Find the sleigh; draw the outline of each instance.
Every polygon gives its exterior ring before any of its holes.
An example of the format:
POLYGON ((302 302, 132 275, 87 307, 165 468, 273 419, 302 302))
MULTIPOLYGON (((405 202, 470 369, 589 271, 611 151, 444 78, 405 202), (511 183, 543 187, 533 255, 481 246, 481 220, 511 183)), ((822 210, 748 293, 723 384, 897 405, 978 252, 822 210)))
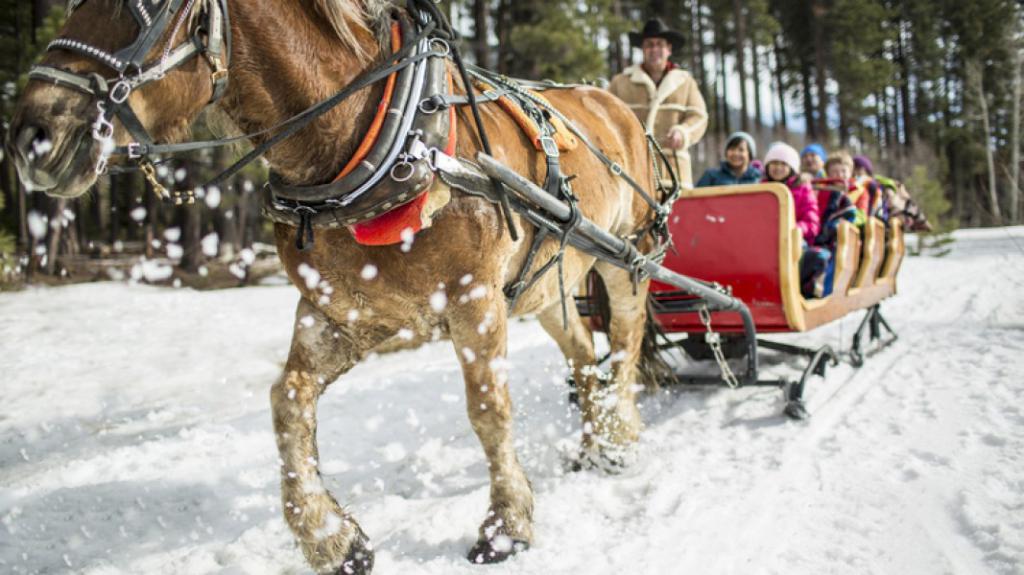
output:
MULTIPOLYGON (((806 417, 801 399, 804 387, 810 375, 825 375, 827 365, 836 365, 842 355, 859 368, 866 354, 861 345, 866 331, 871 341, 871 354, 894 342, 897 336, 880 313, 881 302, 897 293, 896 277, 905 253, 903 229, 898 218, 887 224, 872 216, 861 229, 844 220, 838 224, 831 293, 826 297, 809 299, 801 296, 799 266, 803 242, 795 221, 792 197, 782 184, 765 183, 748 185, 699 188, 687 192, 674 205, 670 222, 674 248, 662 262, 667 269, 718 286, 747 305, 757 334, 783 334, 809 331, 856 312, 865 312, 848 349, 838 353, 829 346, 810 348, 758 337, 751 340, 740 313, 705 309, 703 300, 689 292, 654 279, 650 289, 653 310, 665 335, 661 347, 665 350, 681 349, 696 360, 717 359, 726 372, 725 377, 676 374, 681 383, 783 387, 789 402, 785 412, 792 417, 806 417), (769 350, 807 358, 806 366, 799 380, 757 378, 758 351, 769 350), (737 375, 730 374, 727 359, 745 358, 744 370, 737 375)), ((577 300, 580 313, 591 318, 592 328, 603 330, 603 320, 586 295, 577 300)), ((601 289, 592 280, 587 290, 601 289)))

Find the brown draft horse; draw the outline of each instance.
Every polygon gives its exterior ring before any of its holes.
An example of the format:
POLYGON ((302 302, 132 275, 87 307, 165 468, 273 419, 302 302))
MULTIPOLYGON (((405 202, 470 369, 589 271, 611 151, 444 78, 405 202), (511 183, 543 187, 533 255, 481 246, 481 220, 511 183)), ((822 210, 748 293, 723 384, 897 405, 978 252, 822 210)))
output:
MULTIPOLYGON (((522 236, 514 242, 494 204, 453 190, 449 202, 435 214, 432 226, 419 232, 408 252, 399 246, 369 247, 357 244, 346 229, 318 231, 313 250, 299 253, 294 244, 295 228, 276 225, 279 256, 300 293, 291 347, 284 373, 271 389, 272 412, 280 458, 284 514, 307 560, 317 572, 369 573, 373 562, 372 546, 354 518, 326 491, 320 476, 316 433, 318 397, 362 358, 405 328, 426 339, 437 330, 450 336, 463 371, 468 415, 489 462, 490 504, 469 559, 494 563, 528 546, 532 539, 532 488, 514 452, 506 356, 508 317, 535 313, 573 367, 584 419, 581 456, 592 463, 617 457, 637 439, 642 425, 635 402, 637 371, 646 316, 647 282, 635 288, 628 273, 571 249, 564 258, 565 289, 571 289, 594 267, 610 292, 610 345, 615 352, 610 377, 600 381, 594 370, 595 354, 591 335, 569 304, 570 329, 563 329, 557 273, 547 274, 509 310, 501 288, 516 278, 531 243, 533 229, 516 215, 522 236), (299 272, 308 266, 318 271, 323 281, 311 286, 299 272), (430 299, 441 289, 448 303, 441 309, 430 299), (373 279, 361 271, 376 268, 373 279)), ((244 133, 274 125, 333 94, 382 57, 391 4, 384 0, 311 0, 282 2, 227 0, 234 46, 228 56, 229 88, 216 107, 244 133)), ((19 155, 22 180, 54 195, 72 197, 85 193, 96 180, 92 165, 100 153, 87 128, 95 107, 93 97, 51 83, 31 81, 21 99, 11 129, 11 151, 19 155), (40 138, 48 139, 53 149, 34 157, 24 149, 40 138)), ((382 91, 381 82, 363 90, 268 153, 265 160, 291 184, 328 182, 354 151, 373 116, 382 91)), ((580 127, 584 134, 635 179, 653 190, 654 177, 642 127, 626 105, 599 88, 582 87, 546 92, 547 99, 580 127)), ((199 57, 132 93, 128 101, 147 131, 161 142, 182 141, 209 100, 212 92, 211 67, 199 57)), ((650 218, 648 205, 583 147, 562 155, 563 173, 576 175, 573 185, 583 215, 619 236, 631 233, 650 218)), ((119 0, 88 0, 76 7, 61 35, 111 51, 133 42, 137 29, 119 0)), ((544 158, 503 110, 491 102, 481 106, 483 122, 492 139, 495 158, 537 182, 543 181, 544 158)), ((62 49, 47 53, 43 64, 78 73, 110 73, 96 61, 62 49)), ((471 158, 482 148, 470 113, 459 108, 457 156, 471 158)), ((163 45, 180 42, 188 30, 169 30, 148 56, 155 59, 163 45)), ((535 260, 538 268, 558 249, 550 239, 535 260)), ((129 140, 120 122, 113 135, 120 146, 129 140)))

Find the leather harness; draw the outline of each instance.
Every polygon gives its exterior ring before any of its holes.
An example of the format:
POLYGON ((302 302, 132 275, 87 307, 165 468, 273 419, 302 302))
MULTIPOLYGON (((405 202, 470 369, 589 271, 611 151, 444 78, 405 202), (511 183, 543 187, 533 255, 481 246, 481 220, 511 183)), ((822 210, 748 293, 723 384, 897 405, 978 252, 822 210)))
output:
MULTIPOLYGON (((562 127, 572 134, 560 133, 562 139, 576 137, 616 176, 623 179, 649 204, 655 215, 650 225, 629 236, 635 242, 648 232, 657 239, 657 249, 645 258, 659 260, 670 243, 666 218, 680 190, 675 174, 654 138, 648 135, 650 151, 668 170, 673 186, 662 188, 659 161, 653 162, 662 202, 655 201, 647 191, 595 146, 574 124, 534 91, 576 87, 562 84, 514 80, 477 67, 464 65, 457 49, 450 43, 458 38, 431 0, 409 0, 408 14, 400 11, 394 17, 391 55, 360 75, 335 95, 272 127, 230 139, 156 145, 127 103, 131 91, 158 79, 198 54, 204 55, 212 66, 213 102, 223 95, 228 79, 223 55, 231 50, 227 0, 205 0, 199 24, 175 50, 167 46, 158 61, 147 64, 144 60, 177 14, 172 40, 193 9, 195 0, 126 0, 141 32, 132 45, 112 54, 78 41, 62 38, 53 41, 47 48, 73 51, 98 61, 118 73, 113 80, 97 74, 82 75, 43 65, 32 67, 29 77, 84 92, 96 98, 97 113, 92 136, 106 146, 96 165, 97 174, 106 171, 108 156, 125 156, 145 173, 155 192, 165 199, 192 200, 191 192, 169 192, 157 181, 151 157, 226 145, 258 136, 273 135, 205 185, 218 184, 361 89, 386 79, 385 98, 367 136, 334 181, 312 186, 290 185, 272 171, 266 187, 264 213, 273 221, 295 226, 299 250, 312 246, 314 227, 337 228, 356 225, 416 199, 430 188, 436 178, 455 189, 500 204, 512 239, 518 239, 503 185, 467 159, 454 157, 454 106, 470 105, 485 152, 492 155, 477 107, 477 102, 513 101, 538 128, 534 143, 545 156, 547 171, 543 188, 569 205, 573 217, 557 232, 540 227, 517 279, 504 289, 510 306, 548 270, 557 264, 560 282, 562 258, 569 234, 580 219, 569 181, 561 172, 555 134, 562 127), (553 234, 559 237, 559 252, 531 276, 527 276, 542 242, 553 234), (115 114, 135 140, 126 146, 115 147, 111 144, 115 114), (454 61, 468 93, 453 95, 448 58, 454 61), (487 89, 477 96, 470 78, 487 89)), ((87 0, 71 0, 70 12, 87 0)))

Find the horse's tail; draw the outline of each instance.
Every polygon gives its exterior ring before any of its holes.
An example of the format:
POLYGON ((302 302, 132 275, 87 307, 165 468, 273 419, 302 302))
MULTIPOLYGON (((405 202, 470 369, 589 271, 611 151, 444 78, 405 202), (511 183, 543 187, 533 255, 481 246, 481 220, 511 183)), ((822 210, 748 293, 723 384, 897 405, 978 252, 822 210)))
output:
POLYGON ((657 305, 652 295, 648 294, 646 302, 646 316, 644 328, 644 334, 638 364, 638 381, 650 392, 657 391, 662 384, 676 383, 676 371, 666 357, 666 353, 661 344, 669 341, 665 332, 657 318, 657 305))
MULTIPOLYGON (((677 381, 675 371, 666 358, 664 350, 660 347, 662 342, 669 341, 656 316, 657 312, 655 300, 649 294, 646 302, 646 316, 640 353, 637 368, 637 383, 643 385, 648 392, 657 391, 661 385, 677 381)), ((610 329, 611 315, 608 292, 599 274, 594 273, 590 288, 592 303, 591 311, 599 318, 600 324, 606 330, 610 329)))

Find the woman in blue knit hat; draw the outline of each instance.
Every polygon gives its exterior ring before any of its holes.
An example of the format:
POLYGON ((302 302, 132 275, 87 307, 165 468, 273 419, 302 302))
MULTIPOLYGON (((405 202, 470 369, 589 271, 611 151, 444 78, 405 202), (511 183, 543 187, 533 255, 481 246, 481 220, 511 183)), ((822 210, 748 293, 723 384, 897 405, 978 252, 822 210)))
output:
POLYGON ((725 148, 725 159, 719 167, 711 168, 706 170, 696 185, 698 187, 717 186, 758 183, 762 176, 761 172, 751 166, 752 159, 756 154, 756 145, 752 136, 746 132, 738 131, 728 137, 725 148))

